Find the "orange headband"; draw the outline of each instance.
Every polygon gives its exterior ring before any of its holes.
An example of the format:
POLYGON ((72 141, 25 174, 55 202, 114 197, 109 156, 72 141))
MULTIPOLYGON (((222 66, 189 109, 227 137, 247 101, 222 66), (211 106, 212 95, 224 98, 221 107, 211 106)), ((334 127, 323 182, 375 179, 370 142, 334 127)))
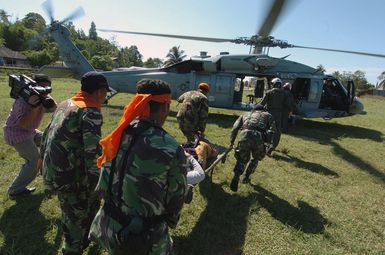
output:
POLYGON ((145 118, 149 116, 150 110, 148 102, 153 101, 160 103, 171 103, 171 94, 156 95, 146 94, 136 94, 130 102, 125 108, 122 116, 117 127, 108 135, 99 142, 102 147, 102 154, 97 160, 97 166, 100 168, 106 161, 114 159, 117 153, 119 146, 122 133, 125 128, 137 117, 141 118, 145 118))

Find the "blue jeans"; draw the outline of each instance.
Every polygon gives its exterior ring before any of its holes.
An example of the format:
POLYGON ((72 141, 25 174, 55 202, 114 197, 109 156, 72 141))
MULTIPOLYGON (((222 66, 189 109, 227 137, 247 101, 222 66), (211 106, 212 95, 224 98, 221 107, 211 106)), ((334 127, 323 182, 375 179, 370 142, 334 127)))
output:
POLYGON ((16 194, 23 191, 27 186, 29 184, 36 178, 37 174, 37 165, 39 157, 39 148, 36 146, 39 146, 41 141, 42 133, 38 132, 35 136, 23 142, 13 145, 13 146, 19 154, 26 162, 23 164, 19 173, 16 177, 11 185, 8 190, 8 194, 16 194))

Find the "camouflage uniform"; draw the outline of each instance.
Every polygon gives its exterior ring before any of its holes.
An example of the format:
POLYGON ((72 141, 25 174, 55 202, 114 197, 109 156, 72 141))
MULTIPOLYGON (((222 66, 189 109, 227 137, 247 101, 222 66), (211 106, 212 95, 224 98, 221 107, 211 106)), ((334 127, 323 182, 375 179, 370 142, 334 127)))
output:
POLYGON ((274 88, 268 91, 267 91, 263 99, 262 100, 261 104, 266 106, 266 110, 274 117, 275 124, 276 126, 276 130, 275 134, 273 138, 273 148, 275 149, 278 145, 280 140, 281 134, 281 122, 282 116, 284 109, 288 109, 289 107, 287 100, 287 97, 283 89, 279 88, 274 88))
POLYGON ((186 189, 186 180, 185 157, 182 147, 162 128, 149 120, 133 121, 124 131, 116 158, 112 162, 111 168, 107 164, 103 165, 100 179, 97 189, 103 193, 105 201, 104 206, 98 212, 91 226, 90 238, 100 243, 111 254, 150 254, 154 255, 172 254, 173 247, 171 238, 168 232, 168 227, 175 227, 179 219, 179 213, 183 206, 186 189), (122 239, 123 233, 127 237, 122 239), (141 222, 139 228, 137 222, 141 222))
POLYGON ((62 212, 62 224, 64 236, 63 254, 81 254, 83 249, 88 246, 88 240, 87 236, 91 222, 99 206, 99 202, 94 191, 96 186, 99 174, 96 164, 97 151, 101 151, 98 144, 101 135, 102 117, 100 111, 96 108, 79 108, 69 99, 60 104, 55 112, 49 125, 44 132, 41 156, 43 159, 43 177, 46 190, 57 191, 59 201, 62 212))
POLYGON ((197 135, 199 131, 202 135, 204 133, 208 116, 208 109, 209 109, 207 97, 199 91, 188 91, 180 96, 177 101, 183 104, 177 114, 177 119, 181 130, 186 137, 188 141, 194 141, 194 135, 197 135))
POLYGON ((286 133, 288 130, 288 121, 289 113, 292 112, 296 111, 297 108, 294 97, 290 90, 284 90, 284 92, 286 96, 287 102, 287 106, 289 107, 285 107, 282 112, 282 117, 281 122, 282 132, 286 133))
POLYGON ((231 131, 230 140, 232 145, 236 138, 238 131, 241 130, 235 155, 237 160, 236 165, 234 168, 234 176, 233 181, 236 187, 231 189, 236 192, 240 174, 241 176, 248 162, 246 173, 244 178, 244 182, 248 182, 250 175, 254 172, 258 165, 258 161, 263 159, 265 155, 265 142, 267 147, 271 146, 273 136, 276 131, 276 127, 274 121, 273 116, 267 112, 256 110, 241 115, 234 124, 231 131), (252 159, 250 161, 250 154, 252 155, 252 159))

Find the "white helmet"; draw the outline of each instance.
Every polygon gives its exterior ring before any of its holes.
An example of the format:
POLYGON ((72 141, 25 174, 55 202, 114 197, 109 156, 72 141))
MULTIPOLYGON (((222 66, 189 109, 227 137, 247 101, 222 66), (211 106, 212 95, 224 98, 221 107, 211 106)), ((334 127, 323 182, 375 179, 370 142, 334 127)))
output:
POLYGON ((277 78, 273 78, 271 82, 274 88, 280 88, 282 86, 282 82, 281 79, 277 78))
POLYGON ((289 90, 291 90, 292 86, 291 83, 288 82, 284 84, 283 88, 289 90))

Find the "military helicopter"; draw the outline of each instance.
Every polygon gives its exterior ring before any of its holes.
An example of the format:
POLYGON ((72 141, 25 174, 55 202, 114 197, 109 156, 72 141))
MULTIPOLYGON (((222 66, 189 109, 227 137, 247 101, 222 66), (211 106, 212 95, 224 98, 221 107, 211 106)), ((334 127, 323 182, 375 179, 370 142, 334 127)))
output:
MULTIPOLYGON (((252 50, 251 54, 235 55, 224 52, 217 56, 211 57, 203 54, 167 67, 157 68, 129 67, 113 71, 103 72, 114 91, 109 95, 108 99, 120 92, 135 93, 137 81, 144 78, 162 79, 171 84, 173 99, 187 91, 196 89, 199 82, 206 82, 210 84, 209 104, 213 107, 247 110, 251 108, 255 102, 255 98, 262 98, 265 90, 270 88, 270 80, 276 77, 280 78, 283 82, 290 82, 292 86, 292 92, 297 102, 298 116, 309 118, 330 118, 347 116, 363 112, 363 104, 355 95, 355 86, 351 80, 345 88, 338 79, 309 66, 282 58, 274 58, 267 54, 269 47, 276 47, 285 48, 292 47, 331 51, 379 57, 385 57, 385 55, 363 52, 341 50, 309 47, 293 45, 281 40, 276 39, 269 35, 286 1, 282 0, 274 0, 258 33, 249 38, 228 39, 149 33, 104 29, 100 31, 167 37, 214 42, 225 42, 245 44, 250 46, 252 50), (332 95, 325 93, 324 84, 329 83, 333 91, 332 95), (251 90, 245 88, 252 83, 251 90), (249 95, 245 95, 249 90, 249 95)), ((66 66, 72 70, 77 78, 86 72, 95 70, 70 39, 70 33, 63 23, 85 14, 82 9, 78 9, 62 21, 54 21, 51 1, 47 0, 42 6, 51 20, 48 30, 58 45, 60 54, 66 66)))

